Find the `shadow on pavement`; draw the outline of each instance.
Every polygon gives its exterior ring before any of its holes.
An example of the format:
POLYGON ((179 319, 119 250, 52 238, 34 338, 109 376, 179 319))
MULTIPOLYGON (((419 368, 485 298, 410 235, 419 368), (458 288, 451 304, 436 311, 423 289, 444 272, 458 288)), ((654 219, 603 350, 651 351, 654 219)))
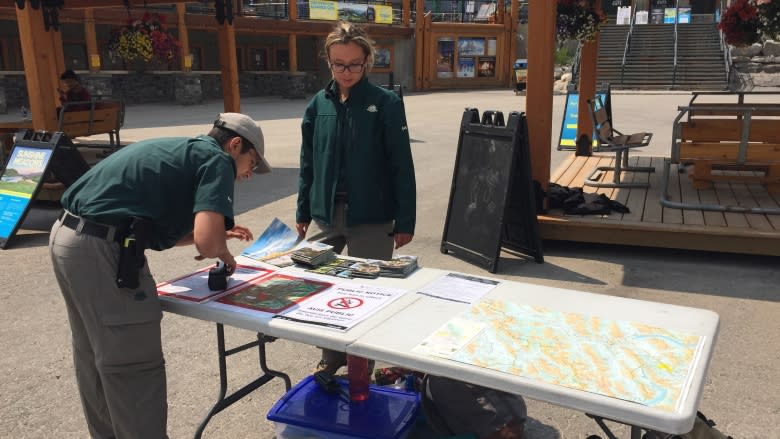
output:
MULTIPOLYGON (((626 286, 669 291, 678 294, 690 293, 776 302, 780 301, 776 287, 780 282, 780 257, 709 252, 673 249, 567 242, 562 241, 545 241, 543 245, 545 256, 586 260, 623 266, 622 286, 626 286)), ((566 276, 542 266, 548 263, 535 267, 527 265, 518 275, 564 280, 571 274, 566 269, 562 273, 566 276)), ((586 278, 586 274, 578 273, 586 278)))

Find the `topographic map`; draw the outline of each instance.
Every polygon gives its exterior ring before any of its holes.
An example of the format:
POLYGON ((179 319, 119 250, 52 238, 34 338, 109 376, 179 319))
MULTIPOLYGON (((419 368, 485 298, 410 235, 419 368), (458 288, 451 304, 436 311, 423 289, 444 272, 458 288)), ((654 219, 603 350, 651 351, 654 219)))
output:
POLYGON ((685 334, 634 322, 607 319, 573 313, 565 313, 539 307, 484 299, 461 315, 452 319, 413 349, 417 352, 440 356, 453 360, 528 378, 635 402, 667 411, 678 411, 689 385, 691 372, 701 350, 704 337, 685 334))

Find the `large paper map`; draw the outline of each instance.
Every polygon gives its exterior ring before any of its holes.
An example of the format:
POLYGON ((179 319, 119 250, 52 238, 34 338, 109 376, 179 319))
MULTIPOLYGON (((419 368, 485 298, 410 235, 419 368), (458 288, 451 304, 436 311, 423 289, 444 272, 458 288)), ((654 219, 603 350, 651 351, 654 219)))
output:
POLYGON ((454 318, 416 347, 415 351, 444 357, 452 360, 572 388, 635 402, 667 411, 678 411, 689 385, 691 372, 701 350, 704 337, 685 334, 634 322, 614 320, 572 313, 559 312, 539 307, 487 300, 483 300, 458 317, 454 318))

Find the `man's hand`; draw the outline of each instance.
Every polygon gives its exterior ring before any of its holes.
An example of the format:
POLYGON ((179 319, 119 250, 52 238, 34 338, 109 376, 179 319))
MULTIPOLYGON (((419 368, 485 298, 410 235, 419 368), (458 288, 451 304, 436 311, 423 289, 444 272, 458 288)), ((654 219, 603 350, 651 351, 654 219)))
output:
POLYGON ((306 235, 310 222, 298 222, 300 223, 296 223, 296 229, 298 233, 299 237, 299 239, 304 239, 306 235))
POLYGON ((412 241, 413 238, 413 234, 405 233, 397 233, 394 235, 395 249, 398 249, 412 241))
POLYGON ((244 241, 249 241, 253 240, 253 235, 249 229, 243 226, 237 225, 230 230, 226 232, 226 239, 238 239, 244 241))

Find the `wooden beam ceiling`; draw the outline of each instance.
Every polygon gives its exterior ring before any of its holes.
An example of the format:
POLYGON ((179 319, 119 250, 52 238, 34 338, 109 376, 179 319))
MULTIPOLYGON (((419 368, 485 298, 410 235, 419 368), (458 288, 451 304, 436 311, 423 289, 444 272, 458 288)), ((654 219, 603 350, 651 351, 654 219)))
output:
MULTIPOLYGON (((96 8, 125 6, 124 0, 64 0, 64 10, 71 9, 96 8)), ((187 1, 176 0, 145 0, 130 0, 131 7, 142 7, 145 5, 181 3, 186 3, 187 1)), ((16 4, 15 0, 0 0, 0 7, 6 7, 15 8, 16 4)), ((193 2, 190 0, 188 2, 193 2)))

